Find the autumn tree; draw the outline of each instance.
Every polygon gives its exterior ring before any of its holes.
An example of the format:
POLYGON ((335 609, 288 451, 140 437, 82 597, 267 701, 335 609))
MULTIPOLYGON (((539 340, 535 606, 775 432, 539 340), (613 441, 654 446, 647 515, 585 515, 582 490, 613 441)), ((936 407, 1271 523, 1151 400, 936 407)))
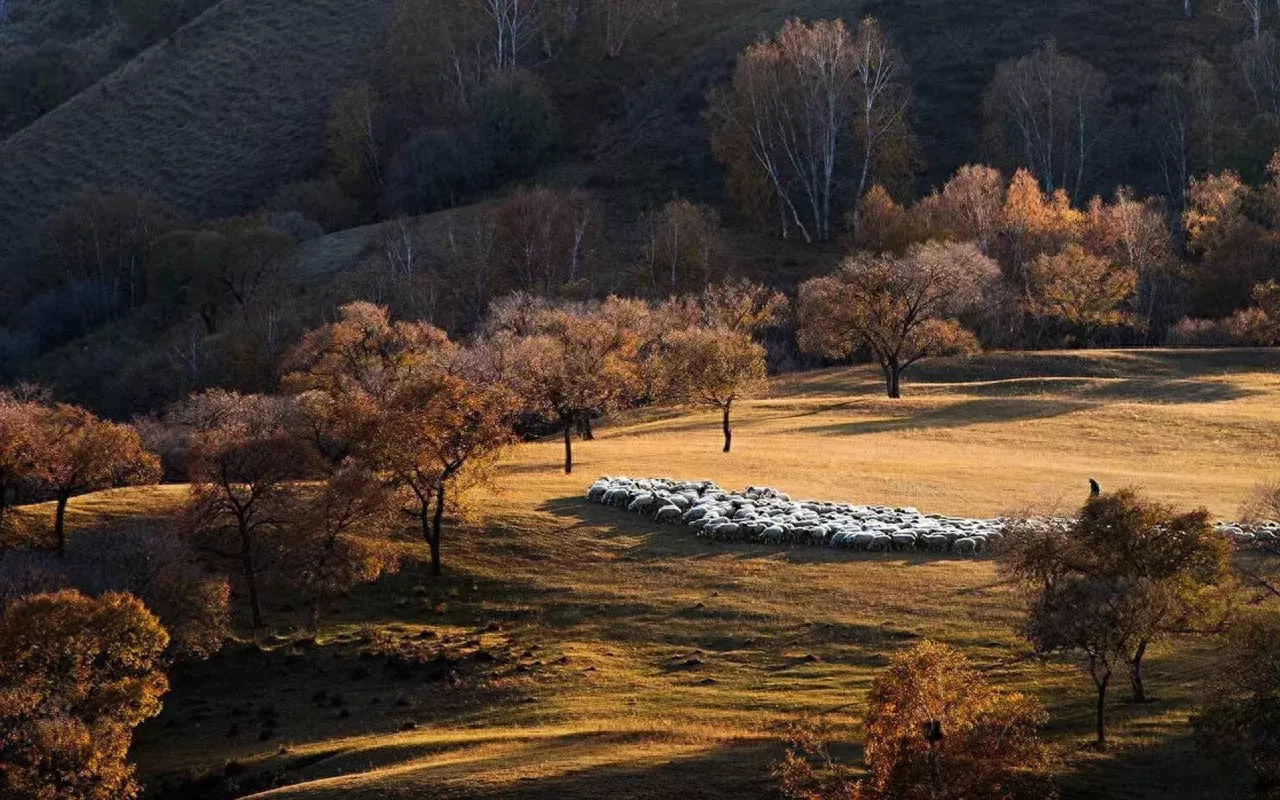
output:
POLYGON ((1079 330, 1087 343, 1099 329, 1124 323, 1129 318, 1123 307, 1132 297, 1137 285, 1137 271, 1114 265, 1109 259, 1088 253, 1079 244, 1071 244, 1063 251, 1053 254, 1040 254, 1030 264, 1028 274, 1030 287, 1025 306, 1029 313, 1043 320, 1064 325, 1069 330, 1079 330))
POLYGON ((1203 509, 1180 514, 1165 506, 1150 502, 1128 489, 1091 498, 1075 518, 1062 524, 1029 519, 1010 526, 1001 558, 1002 570, 1026 588, 1029 612, 1026 633, 1039 652, 1065 651, 1078 653, 1097 690, 1096 717, 1097 745, 1106 746, 1105 718, 1107 690, 1116 673, 1127 670, 1136 702, 1147 699, 1142 670, 1144 656, 1152 644, 1178 633, 1216 624, 1227 596, 1230 544, 1213 530, 1203 509))
POLYGON ((869 189, 859 205, 856 220, 850 215, 847 226, 852 231, 856 231, 852 237, 853 249, 869 251, 873 253, 891 253, 900 256, 910 245, 928 238, 927 232, 910 212, 891 197, 885 189, 877 184, 869 189))
POLYGON ((1048 755, 1039 734, 1048 717, 1038 700, 1018 693, 1003 693, 992 687, 959 651, 940 643, 927 640, 894 656, 870 686, 864 722, 863 760, 870 774, 856 783, 847 778, 833 783, 813 763, 824 761, 825 746, 804 735, 795 738, 779 769, 784 797, 811 800, 850 798, 857 800, 959 800, 978 797, 1011 800, 1037 800, 1058 795, 1047 774, 1048 755))
POLYGON ((146 450, 136 430, 130 426, 103 420, 83 408, 66 404, 57 404, 40 410, 36 417, 36 432, 40 439, 38 460, 40 481, 49 488, 55 499, 54 533, 58 552, 63 554, 66 545, 65 512, 71 498, 84 493, 110 488, 159 482, 161 476, 159 459, 146 450))
POLYGON ((1093 179, 1110 118, 1110 88, 1105 75, 1083 61, 1062 51, 1051 41, 1041 49, 1025 57, 1001 63, 983 98, 983 114, 991 146, 1006 154, 1011 164, 1025 166, 1035 175, 1047 193, 1063 188, 1071 199, 1082 197, 1093 179))
POLYGON ((752 340, 748 334, 724 328, 696 326, 673 334, 665 339, 659 356, 667 380, 664 394, 666 398, 682 404, 711 408, 721 411, 724 440, 723 452, 730 452, 732 436, 730 413, 735 402, 757 396, 767 389, 766 356, 764 348, 752 340))
POLYGON ((926 244, 913 246, 903 257, 879 256, 864 253, 848 258, 835 273, 800 284, 797 302, 800 347, 834 358, 850 358, 862 348, 868 349, 884 373, 888 397, 899 398, 901 372, 921 358, 932 356, 973 352, 979 348, 976 338, 957 318, 978 304, 999 273, 997 266, 970 244, 926 244))
POLYGON ((669 201, 661 210, 646 213, 641 221, 646 237, 637 271, 640 285, 655 294, 679 294, 699 291, 725 277, 727 272, 726 245, 719 215, 714 208, 680 199, 669 201))
POLYGON ((966 165, 959 168, 943 187, 940 197, 939 208, 942 218, 939 222, 955 239, 973 241, 983 254, 991 255, 991 247, 1001 227, 1005 180, 999 170, 983 165, 966 165))
MULTIPOLYGON (((1188 192, 1187 207, 1183 215, 1183 225, 1187 238, 1187 248, 1196 258, 1189 270, 1189 302, 1194 314, 1214 318, 1223 317, 1247 304, 1252 287, 1272 276, 1275 242, 1251 210, 1263 201, 1231 170, 1192 180, 1188 192)), ((1272 161, 1271 172, 1273 182, 1280 176, 1280 162, 1272 161)))
POLYGON ((572 473, 572 436, 575 424, 584 417, 619 409, 630 400, 639 384, 637 323, 643 314, 634 302, 611 297, 599 305, 550 307, 535 310, 527 316, 523 334, 514 333, 510 316, 492 328, 490 345, 497 352, 501 380, 514 390, 524 408, 562 430, 565 448, 565 474, 572 473))
POLYGON ((433 574, 440 575, 443 517, 449 505, 459 506, 466 490, 488 483, 498 457, 514 440, 512 421, 516 408, 514 395, 488 369, 487 355, 454 347, 399 388, 378 424, 373 460, 386 473, 409 499, 407 510, 420 524, 423 537, 430 547, 433 574))
POLYGON ((201 417, 201 424, 186 431, 187 471, 191 486, 185 513, 185 530, 197 547, 205 553, 237 565, 247 591, 253 629, 263 628, 260 588, 262 573, 276 565, 297 506, 292 483, 313 473, 312 453, 296 433, 296 409, 289 399, 214 390, 176 405, 167 412, 171 420, 187 416, 192 403, 208 406, 212 412, 201 417))
POLYGON ((322 604, 359 585, 376 581, 382 574, 398 569, 400 553, 386 535, 393 526, 390 489, 373 471, 353 460, 325 473, 320 481, 298 488, 297 505, 281 535, 281 559, 288 563, 284 573, 285 582, 302 593, 308 609, 307 624, 312 631, 316 629, 322 604))
POLYGON ((856 226, 856 206, 873 181, 885 182, 890 171, 906 159, 889 157, 910 150, 908 121, 909 91, 904 63, 874 19, 867 18, 854 33, 838 20, 806 23, 790 19, 774 39, 750 46, 740 57, 730 84, 712 90, 705 116, 712 131, 712 147, 716 157, 730 168, 730 188, 744 207, 769 208, 776 217, 781 236, 787 239, 793 226, 806 241, 826 241, 833 235, 831 222, 845 193, 851 193, 856 226))
POLYGON ((387 309, 360 302, 342 307, 340 320, 307 334, 289 359, 293 371, 284 382, 289 389, 300 392, 299 403, 308 419, 309 437, 339 470, 330 475, 320 497, 332 512, 311 529, 330 531, 312 545, 328 549, 362 547, 369 558, 332 562, 371 569, 377 566, 378 538, 368 530, 391 498, 381 497, 376 480, 410 498, 408 506, 432 552, 433 571, 439 574, 442 520, 448 503, 456 504, 467 489, 485 482, 496 458, 512 440, 513 395, 496 380, 486 353, 453 344, 443 332, 425 323, 391 321, 387 309), (355 526, 367 531, 359 540, 352 536, 355 526))
POLYGON ((5 515, 17 491, 25 484, 32 482, 39 474, 39 440, 36 434, 36 422, 40 408, 37 404, 26 400, 12 392, 0 391, 0 530, 3 530, 5 515))
POLYGON ((789 310, 789 302, 786 296, 757 282, 742 278, 714 284, 706 288, 698 300, 704 324, 755 337, 763 330, 780 323, 789 310))
POLYGON ((127 758, 134 727, 160 712, 162 698, 169 686, 160 661, 169 638, 155 617, 134 596, 109 592, 95 599, 70 590, 24 597, 7 606, 0 618, 0 795, 17 800, 118 800, 136 797, 139 787, 127 758))

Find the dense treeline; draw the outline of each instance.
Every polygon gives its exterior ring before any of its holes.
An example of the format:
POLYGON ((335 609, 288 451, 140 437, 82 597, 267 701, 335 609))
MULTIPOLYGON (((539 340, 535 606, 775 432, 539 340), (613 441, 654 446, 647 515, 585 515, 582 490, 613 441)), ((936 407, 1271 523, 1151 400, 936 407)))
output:
MULTIPOLYGON (((338 90, 333 102, 325 163, 314 179, 282 186, 268 207, 236 219, 188 220, 155 197, 121 188, 88 188, 41 227, 39 294, 0 331, 0 380, 32 375, 115 417, 158 407, 197 388, 271 389, 282 375, 282 355, 308 327, 327 321, 344 302, 368 299, 462 337, 475 332, 494 301, 517 290, 549 299, 585 300, 615 294, 654 298, 691 292, 749 269, 735 242, 745 226, 803 244, 835 239, 863 270, 920 262, 930 243, 971 244, 1001 272, 964 306, 943 312, 972 335, 964 339, 929 328, 931 341, 868 349, 865 335, 819 345, 813 331, 785 326, 765 342, 775 370, 826 358, 872 358, 894 376, 892 362, 977 348, 1179 344, 1266 345, 1276 342, 1276 163, 1263 171, 1256 118, 1266 110, 1261 76, 1240 90, 1201 59, 1183 76, 1165 75, 1143 116, 1161 164, 1160 195, 1144 198, 1125 188, 1100 198, 1117 141, 1116 106, 1106 76, 1052 42, 996 70, 982 102, 987 150, 997 166, 965 165, 934 191, 910 201, 921 162, 910 65, 883 24, 788 21, 777 34, 744 50, 729 80, 709 91, 704 110, 709 150, 722 164, 732 211, 677 198, 643 213, 619 213, 615 193, 558 183, 503 188, 538 175, 568 155, 570 109, 559 108, 549 77, 557 60, 622 58, 636 35, 657 35, 679 24, 679 5, 636 1, 441 4, 404 0, 398 8, 383 61, 367 80, 338 90), (313 287, 296 271, 299 244, 327 232, 387 219, 353 269, 313 287), (411 216, 476 200, 487 202, 437 219, 411 216), (88 335, 90 347, 63 347, 88 335)), ((1240 65, 1255 64, 1270 40, 1266 28, 1240 46, 1240 65)), ((750 270, 749 276, 790 291, 795 281, 750 270)), ((857 289, 844 266, 845 290, 857 289)))

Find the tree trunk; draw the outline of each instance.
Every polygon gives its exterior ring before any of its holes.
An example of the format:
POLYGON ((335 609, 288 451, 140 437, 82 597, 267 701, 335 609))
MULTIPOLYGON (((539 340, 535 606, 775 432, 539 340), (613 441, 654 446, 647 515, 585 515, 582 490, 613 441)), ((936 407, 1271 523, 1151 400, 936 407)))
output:
POLYGON ((730 411, 731 403, 726 403, 723 409, 722 425, 724 438, 723 453, 729 453, 731 449, 732 430, 730 420, 730 411))
POLYGON ((891 362, 883 367, 884 375, 885 375, 887 394, 890 399, 897 399, 901 397, 900 390, 900 377, 903 369, 897 362, 891 362))
POLYGON ((1138 646, 1133 658, 1130 663, 1130 674, 1132 686, 1133 698, 1134 703, 1144 703, 1148 701, 1142 677, 1142 662, 1148 642, 1143 641, 1138 646))
POLYGON ((1097 687, 1096 720, 1096 745, 1099 750, 1104 750, 1107 746, 1105 727, 1105 705, 1107 689, 1110 675, 1099 681, 1095 680, 1097 687))
POLYGON ((65 556, 66 548, 65 525, 65 511, 70 497, 59 493, 56 501, 55 522, 55 534, 57 553, 59 557, 65 556))
POLYGON ((569 420, 564 423, 564 428, 563 432, 565 451, 564 470, 565 474, 571 474, 573 465, 572 454, 572 420, 569 420))
POLYGON ((250 600, 252 629, 257 630, 264 628, 256 577, 256 571, 254 567, 251 545, 251 537, 241 528, 241 555, 242 567, 250 600))
POLYGON ((442 521, 445 503, 445 484, 442 479, 436 490, 436 502, 432 525, 432 533, 430 541, 430 546, 432 563, 431 574, 438 577, 441 573, 441 561, 440 554, 442 521))
POLYGON ((313 594, 308 605, 306 625, 307 629, 313 634, 317 632, 320 600, 319 595, 313 594))

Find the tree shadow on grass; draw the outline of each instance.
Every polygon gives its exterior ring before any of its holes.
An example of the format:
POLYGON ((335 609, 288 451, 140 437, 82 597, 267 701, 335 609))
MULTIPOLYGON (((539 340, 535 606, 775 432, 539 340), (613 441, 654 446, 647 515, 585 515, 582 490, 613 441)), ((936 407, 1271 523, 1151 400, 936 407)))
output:
POLYGON ((1163 738, 1158 743, 1121 749, 1113 753, 1081 753, 1075 769, 1063 776, 1060 782, 1063 800, 1092 800, 1102 797, 1119 800, 1167 800, 1174 797, 1184 800, 1244 800, 1250 796, 1250 783, 1244 768, 1211 761, 1198 752, 1191 733, 1163 738))
POLYGON ((1090 409, 1095 405, 1081 401, 1053 399, 979 399, 952 403, 939 408, 911 408, 902 416, 889 419, 857 420, 805 428, 806 432, 822 434, 851 436, 923 429, 959 428, 982 424, 994 424, 1050 418, 1090 409))
POLYGON ((875 552, 796 544, 774 544, 722 541, 697 537, 692 529, 682 524, 662 525, 643 515, 630 513, 621 508, 604 506, 575 496, 546 500, 537 509, 592 528, 602 537, 634 539, 639 537, 641 541, 624 550, 624 560, 662 560, 675 557, 697 560, 728 557, 743 560, 780 560, 797 564, 813 564, 867 561, 896 566, 917 566, 951 561, 967 562, 988 559, 990 554, 970 556, 921 550, 875 552))

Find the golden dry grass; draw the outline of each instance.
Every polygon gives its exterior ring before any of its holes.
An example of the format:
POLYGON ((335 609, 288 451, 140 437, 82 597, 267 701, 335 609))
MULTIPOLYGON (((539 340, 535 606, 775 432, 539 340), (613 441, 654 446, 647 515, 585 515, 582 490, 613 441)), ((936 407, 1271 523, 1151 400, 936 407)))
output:
MULTIPOLYGON (((598 473, 712 478, 727 486, 766 482, 804 497, 913 505, 949 513, 993 514, 1052 497, 1077 504, 1091 475, 1110 487, 1137 482, 1156 497, 1230 516, 1253 483, 1280 473, 1280 351, 999 354, 923 367, 911 378, 901 403, 882 400, 871 370, 831 370, 780 379, 773 396, 740 409, 734 454, 721 453, 713 415, 638 414, 601 427, 595 442, 577 443, 578 471, 564 477, 556 441, 522 446, 502 468, 503 492, 474 498, 474 520, 445 538, 446 578, 434 582, 412 567, 331 608, 317 646, 233 646, 209 663, 178 669, 163 716, 142 728, 134 754, 146 779, 159 788, 187 771, 215 770, 233 758, 257 775, 279 771, 273 798, 536 797, 540 798, 769 796, 780 734, 799 715, 824 714, 851 743, 864 691, 889 654, 923 636, 961 646, 998 685, 1039 695, 1049 707, 1059 772, 1067 797, 1198 798, 1241 796, 1244 776, 1198 756, 1186 724, 1213 656, 1213 640, 1190 637, 1156 650, 1148 667, 1156 703, 1129 705, 1120 686, 1110 708, 1116 747, 1105 755, 1090 751, 1090 684, 1067 662, 1036 663, 1015 633, 1017 603, 988 560, 717 544, 579 499, 598 473), (359 656, 358 629, 367 623, 409 639, 426 629, 513 653, 508 661, 462 688, 393 678, 359 656), (272 704, 280 719, 269 740, 259 742, 254 718, 264 704, 272 704), (341 694, 349 716, 310 700, 318 689, 341 694)), ((121 491, 79 499, 71 505, 78 523, 177 506, 183 490, 170 486, 141 495, 121 491)), ((295 618, 275 600, 272 621, 283 626, 295 618)))

